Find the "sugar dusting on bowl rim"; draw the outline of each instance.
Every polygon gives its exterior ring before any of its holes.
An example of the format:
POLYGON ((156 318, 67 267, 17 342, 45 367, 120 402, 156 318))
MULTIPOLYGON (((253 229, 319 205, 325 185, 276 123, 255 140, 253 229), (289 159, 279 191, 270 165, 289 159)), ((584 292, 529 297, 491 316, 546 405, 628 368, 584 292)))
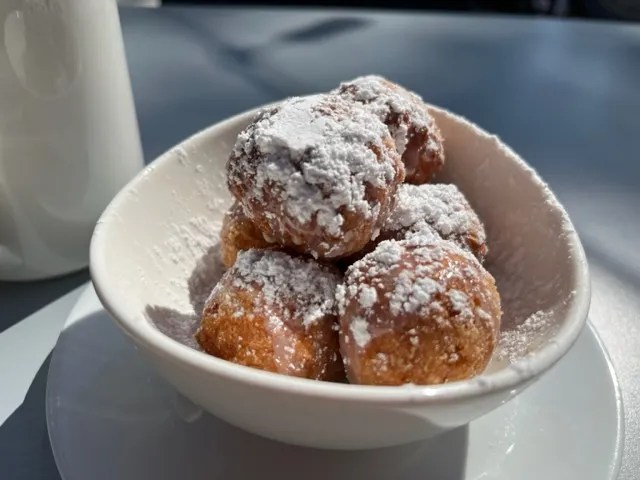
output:
POLYGON ((126 303, 121 301, 109 275, 104 251, 108 241, 110 224, 118 219, 120 208, 126 204, 131 189, 135 189, 138 183, 147 180, 151 171, 175 160, 176 151, 184 151, 183 147, 196 145, 230 127, 239 128, 247 124, 258 111, 273 106, 276 102, 241 113, 209 127, 191 136, 156 159, 125 186, 108 205, 98 222, 90 245, 90 272, 97 295, 114 320, 135 343, 151 353, 208 373, 261 388, 285 391, 298 395, 344 401, 383 405, 439 404, 502 391, 516 392, 517 388, 533 381, 550 368, 573 346, 586 322, 590 301, 590 282, 586 257, 577 233, 564 209, 546 184, 530 166, 496 136, 488 133, 463 117, 431 105, 428 110, 436 117, 440 116, 454 121, 471 131, 474 136, 481 137, 494 142, 497 150, 501 151, 521 169, 530 175, 531 179, 541 190, 550 208, 561 217, 565 238, 571 253, 571 274, 575 280, 574 291, 568 301, 566 316, 567 320, 557 331, 553 340, 527 356, 495 372, 482 374, 468 380, 430 386, 409 385, 400 387, 341 384, 291 377, 234 364, 187 347, 159 331, 137 311, 126 308, 126 303))

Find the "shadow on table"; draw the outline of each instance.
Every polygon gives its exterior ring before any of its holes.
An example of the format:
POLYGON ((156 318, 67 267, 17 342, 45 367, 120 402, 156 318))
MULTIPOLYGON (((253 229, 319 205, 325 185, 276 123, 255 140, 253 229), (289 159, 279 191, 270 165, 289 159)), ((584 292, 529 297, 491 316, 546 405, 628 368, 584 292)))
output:
MULTIPOLYGON (((60 480, 49 442, 46 424, 44 402, 50 360, 48 357, 38 372, 27 394, 24 402, 7 420, 0 428, 0 477, 13 480, 28 480, 32 479, 47 480, 60 480)), ((2 387, 0 385, 0 396, 2 387)))

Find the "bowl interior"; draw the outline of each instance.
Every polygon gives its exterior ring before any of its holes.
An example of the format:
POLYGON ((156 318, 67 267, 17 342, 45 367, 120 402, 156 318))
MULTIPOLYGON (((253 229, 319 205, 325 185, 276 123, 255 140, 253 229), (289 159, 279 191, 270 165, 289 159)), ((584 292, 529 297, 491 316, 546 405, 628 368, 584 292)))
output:
MULTIPOLYGON (((225 185, 224 170, 227 157, 237 134, 254 115, 248 112, 216 125, 190 138, 155 161, 125 188, 106 210, 95 231, 91 255, 91 270, 99 296, 124 330, 143 343, 158 338, 156 328, 181 344, 197 349, 192 337, 203 301, 222 272, 217 256, 218 233, 224 213, 232 201, 225 185)), ((572 344, 584 323, 588 306, 589 290, 586 262, 577 236, 563 209, 535 173, 516 155, 496 138, 461 118, 433 107, 433 113, 444 135, 447 163, 439 181, 454 182, 462 190, 485 223, 490 251, 486 266, 496 278, 502 299, 504 314, 500 343, 486 372, 474 382, 485 381, 506 370, 524 379, 550 366, 572 344)), ((204 362, 229 363, 198 352, 204 362)), ((229 368, 244 369, 228 363, 229 368)))

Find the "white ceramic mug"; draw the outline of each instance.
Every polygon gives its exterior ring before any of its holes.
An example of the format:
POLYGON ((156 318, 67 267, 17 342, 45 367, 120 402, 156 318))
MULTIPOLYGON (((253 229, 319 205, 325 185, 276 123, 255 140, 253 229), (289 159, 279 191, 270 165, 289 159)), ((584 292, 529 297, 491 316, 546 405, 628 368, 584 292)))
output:
POLYGON ((112 197, 143 165, 138 129, 124 50, 116 0, 0 0, 0 280, 23 280, 49 277, 80 269, 87 265, 90 236, 99 215, 112 197))

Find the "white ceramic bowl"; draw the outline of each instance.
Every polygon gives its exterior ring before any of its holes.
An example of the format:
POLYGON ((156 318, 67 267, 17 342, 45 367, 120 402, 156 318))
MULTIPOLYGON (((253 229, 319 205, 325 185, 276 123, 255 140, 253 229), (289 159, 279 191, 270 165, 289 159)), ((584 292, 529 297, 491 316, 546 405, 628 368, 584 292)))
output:
POLYGON ((457 183, 486 224, 490 249, 488 267, 498 282, 504 308, 502 344, 485 373, 473 379, 437 386, 378 387, 328 383, 289 377, 241 366, 207 355, 172 338, 158 330, 150 320, 151 312, 165 312, 168 323, 178 329, 195 320, 188 285, 196 278, 208 278, 198 260, 213 246, 223 213, 231 201, 224 182, 224 165, 237 134, 250 120, 256 111, 243 113, 200 132, 157 159, 122 190, 105 211, 96 228, 91 247, 91 274, 99 297, 116 322, 167 379, 185 396, 223 420, 260 435, 292 444, 333 449, 358 449, 388 446, 417 440, 464 424, 492 410, 517 395, 567 353, 585 324, 590 296, 588 269, 581 243, 563 208, 531 168, 495 137, 457 116, 433 107, 433 112, 446 140, 447 165, 441 179, 457 183))

